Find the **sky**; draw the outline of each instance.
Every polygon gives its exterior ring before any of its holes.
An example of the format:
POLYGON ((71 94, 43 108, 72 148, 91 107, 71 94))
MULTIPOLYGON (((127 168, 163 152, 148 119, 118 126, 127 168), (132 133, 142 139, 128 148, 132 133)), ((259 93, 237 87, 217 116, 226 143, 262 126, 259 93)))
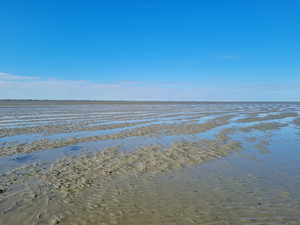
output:
POLYGON ((140 100, 207 101, 300 101, 300 0, 113 0, 109 1, 73 0, 0 0, 0 99, 38 99, 61 100, 140 100))

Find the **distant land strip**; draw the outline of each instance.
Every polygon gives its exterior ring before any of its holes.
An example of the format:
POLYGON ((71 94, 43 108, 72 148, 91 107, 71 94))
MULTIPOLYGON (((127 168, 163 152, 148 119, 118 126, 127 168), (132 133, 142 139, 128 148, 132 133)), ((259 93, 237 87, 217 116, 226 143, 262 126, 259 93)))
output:
POLYGON ((194 103, 192 104, 214 103, 300 103, 300 101, 185 101, 157 100, 46 100, 26 99, 0 99, 0 106, 3 105, 71 105, 94 104, 189 104, 194 103))

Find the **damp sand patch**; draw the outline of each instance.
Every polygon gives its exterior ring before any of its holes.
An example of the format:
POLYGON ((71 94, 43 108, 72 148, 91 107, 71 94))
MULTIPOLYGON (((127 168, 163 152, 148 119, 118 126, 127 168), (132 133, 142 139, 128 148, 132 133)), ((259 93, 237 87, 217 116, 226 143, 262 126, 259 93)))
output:
MULTIPOLYGON (((62 159, 52 165, 50 169, 46 169, 42 163, 23 167, 6 174, 1 175, 2 190, 4 190, 1 196, 1 202, 3 206, 9 205, 16 210, 21 209, 29 204, 32 210, 42 211, 35 216, 31 222, 36 221, 36 217, 39 218, 39 214, 50 208, 54 208, 49 201, 52 196, 56 196, 57 201, 63 202, 65 197, 77 190, 88 187, 96 187, 115 178, 122 179, 122 177, 140 177, 155 176, 158 174, 164 174, 182 170, 188 166, 198 165, 212 160, 217 157, 223 157, 228 155, 232 151, 237 151, 241 149, 240 143, 228 140, 227 143, 211 140, 199 140, 192 142, 188 142, 184 140, 175 142, 171 145, 166 147, 160 145, 154 146, 147 146, 130 151, 119 151, 119 146, 107 148, 93 154, 88 154, 81 156, 62 159), (39 205, 34 203, 36 201, 43 201, 39 205), (26 201, 19 199, 27 199, 26 201)), ((2 219, 6 222, 11 221, 10 210, 4 210, 0 206, 2 219)), ((56 218, 63 218, 67 215, 53 215, 50 222, 56 218)), ((60 209, 66 209, 69 205, 60 206, 60 209)), ((109 194, 102 198, 109 198, 109 194)))
MULTIPOLYGON (((263 175, 248 174, 249 169, 245 168, 247 176, 243 175, 235 177, 232 171, 222 167, 216 174, 214 167, 209 164, 213 159, 224 158, 232 152, 237 152, 241 150, 240 143, 234 142, 229 138, 224 138, 231 132, 224 130, 221 137, 216 140, 201 140, 188 142, 184 140, 178 141, 169 146, 147 146, 126 152, 120 151, 119 146, 103 149, 103 151, 76 157, 66 158, 58 161, 49 169, 43 169, 44 164, 28 166, 5 175, 5 182, 9 184, 1 200, 0 213, 3 206, 7 206, 1 216, 2 221, 9 224, 16 224, 21 221, 27 221, 23 224, 41 223, 50 224, 60 223, 65 224, 90 224, 105 223, 112 224, 116 223, 133 224, 168 224, 172 223, 191 224, 218 223, 222 222, 246 224, 250 222, 265 223, 280 223, 284 221, 293 224, 299 223, 298 213, 300 208, 292 200, 290 192, 281 189, 270 192, 267 181, 262 187, 261 180, 266 180, 263 175), (9 191, 16 192, 8 187, 19 184, 25 185, 24 192, 9 196, 9 191), (16 217, 9 216, 19 211, 16 217), (207 165, 207 169, 196 166, 207 165), (41 177, 38 181, 34 181, 37 176, 41 177), (287 198, 283 203, 283 198, 287 198)), ((276 180, 272 180, 272 185, 276 184, 276 180)))
POLYGON ((241 123, 245 123, 263 121, 275 120, 282 119, 289 117, 297 117, 298 115, 298 113, 280 113, 282 114, 274 115, 268 115, 264 117, 260 117, 254 116, 241 119, 237 120, 237 122, 241 123))
POLYGON ((42 133, 49 134, 68 133, 77 132, 88 131, 107 130, 135 126, 141 124, 150 123, 155 121, 142 121, 140 122, 136 122, 130 123, 126 122, 118 124, 109 124, 93 126, 90 126, 90 124, 72 125, 68 124, 52 125, 45 126, 31 127, 16 128, 2 129, 0 130, 1 134, 0 138, 9 136, 13 136, 23 134, 33 134, 42 133))
MULTIPOLYGON (((289 152, 284 151, 277 160, 274 156, 274 146, 280 143, 274 142, 279 136, 288 133, 284 127, 278 128, 278 124, 289 124, 286 118, 297 120, 297 117, 274 118, 274 115, 288 116, 285 112, 299 112, 300 105, 293 103, 220 103, 196 104, 120 104, 48 106, 11 106, 0 111, 4 124, 13 124, 13 119, 19 120, 15 123, 27 126, 38 125, 39 121, 34 121, 34 116, 38 115, 46 121, 49 114, 49 125, 64 125, 57 131, 63 133, 65 129, 71 136, 67 139, 57 139, 53 136, 40 140, 29 140, 23 143, 6 143, 0 146, 1 156, 8 155, 16 161, 14 169, 0 175, 0 224, 121 224, 202 224, 237 223, 241 224, 254 223, 266 224, 299 223, 300 202, 296 184, 300 182, 298 175, 295 146, 288 146, 289 152), (151 124, 139 124, 122 128, 114 133, 96 136, 92 131, 87 130, 84 137, 74 136, 73 129, 112 124, 117 120, 120 124, 127 123, 144 122, 149 119, 157 120, 151 124), (266 113, 261 117, 277 124, 262 131, 276 131, 262 137, 257 122, 253 121, 248 124, 236 122, 246 116, 255 118, 260 113, 266 113), (32 163, 34 159, 30 160, 31 165, 20 163, 27 160, 25 152, 41 155, 35 159, 40 161, 32 163), (43 151, 47 149, 47 153, 60 153, 51 162, 43 161, 43 151), (92 148, 82 152, 76 148, 72 149, 74 145, 92 148), (293 161, 296 166, 287 168, 293 161), (274 171, 265 172, 273 166, 274 171), (29 118, 32 124, 26 123, 29 118), (245 131, 239 130, 247 126, 245 131), (13 156, 16 152, 21 154, 13 156)), ((290 133, 298 126, 289 126, 290 133)), ((289 142, 282 142, 283 150, 289 142)), ((296 138, 290 135, 291 141, 296 138)), ((56 132, 54 128, 50 132, 56 132)))
POLYGON ((240 131, 245 132, 256 131, 254 130, 261 131, 269 131, 278 130, 289 125, 288 123, 283 124, 283 123, 274 122, 271 122, 267 123, 262 123, 246 127, 240 128, 240 131))
POLYGON ((300 117, 298 117, 296 118, 291 122, 294 124, 300 127, 300 117))
POLYGON ((217 127, 223 126, 229 123, 230 119, 236 115, 226 115, 210 120, 206 123, 194 124, 179 123, 171 124, 154 124, 146 126, 135 128, 131 130, 122 131, 118 133, 106 135, 101 135, 85 137, 71 137, 70 139, 62 140, 53 140, 49 139, 35 140, 29 143, 23 143, 11 145, 3 146, 0 147, 0 156, 7 156, 15 154, 26 154, 35 151, 41 151, 47 149, 60 148, 79 143, 110 139, 115 140, 119 140, 130 137, 148 137, 146 138, 155 137, 160 137, 174 135, 191 135, 207 131, 217 127))

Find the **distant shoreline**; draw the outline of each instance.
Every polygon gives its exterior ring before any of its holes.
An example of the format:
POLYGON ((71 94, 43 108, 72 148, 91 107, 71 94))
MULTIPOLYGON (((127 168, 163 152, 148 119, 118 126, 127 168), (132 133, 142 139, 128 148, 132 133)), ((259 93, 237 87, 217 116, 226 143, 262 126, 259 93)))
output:
POLYGON ((94 104, 204 104, 215 103, 213 104, 222 103, 275 103, 300 103, 300 101, 245 101, 158 101, 160 100, 155 101, 155 100, 150 101, 142 100, 144 101, 134 100, 80 100, 14 100, 8 99, 10 100, 0 100, 0 106, 3 105, 78 105, 89 104, 87 105, 94 104))

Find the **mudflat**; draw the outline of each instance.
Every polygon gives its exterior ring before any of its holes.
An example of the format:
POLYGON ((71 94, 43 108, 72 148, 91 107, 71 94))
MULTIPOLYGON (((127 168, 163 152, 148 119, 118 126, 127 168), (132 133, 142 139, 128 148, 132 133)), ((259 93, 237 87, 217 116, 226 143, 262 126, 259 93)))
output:
POLYGON ((300 103, 294 102, 148 102, 108 101, 0 101, 0 224, 173 224, 300 224, 300 103))

